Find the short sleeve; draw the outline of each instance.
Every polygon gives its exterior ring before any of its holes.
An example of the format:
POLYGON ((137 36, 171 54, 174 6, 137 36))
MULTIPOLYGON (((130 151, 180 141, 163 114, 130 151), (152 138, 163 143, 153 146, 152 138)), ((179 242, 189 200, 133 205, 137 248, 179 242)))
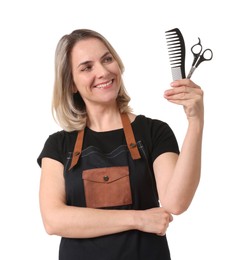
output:
POLYGON ((151 152, 152 161, 154 161, 157 157, 163 153, 167 152, 171 152, 179 154, 179 149, 177 140, 174 133, 168 124, 159 120, 153 120, 152 123, 151 133, 152 145, 152 154, 151 152))
POLYGON ((62 132, 56 132, 48 137, 40 154, 38 158, 37 157, 37 162, 41 168, 41 166, 42 158, 47 157, 58 161, 62 163, 62 164, 64 163, 63 160, 62 147, 63 139, 62 132))

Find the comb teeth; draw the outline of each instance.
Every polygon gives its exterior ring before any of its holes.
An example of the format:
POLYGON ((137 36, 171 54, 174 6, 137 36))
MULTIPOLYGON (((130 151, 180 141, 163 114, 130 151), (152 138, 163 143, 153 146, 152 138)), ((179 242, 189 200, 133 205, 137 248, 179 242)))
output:
POLYGON ((177 28, 164 32, 166 33, 167 46, 168 48, 169 58, 173 79, 174 80, 176 80, 187 77, 185 75, 185 45, 183 37, 179 29, 177 28))

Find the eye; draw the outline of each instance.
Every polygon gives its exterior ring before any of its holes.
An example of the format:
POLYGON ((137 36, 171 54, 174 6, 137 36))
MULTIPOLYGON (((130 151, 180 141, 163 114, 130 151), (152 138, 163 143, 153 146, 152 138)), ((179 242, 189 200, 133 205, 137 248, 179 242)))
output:
POLYGON ((92 67, 93 66, 90 65, 86 66, 82 68, 81 67, 81 71, 87 71, 85 72, 91 71, 92 67))
POLYGON ((111 63, 113 61, 113 57, 109 55, 110 56, 106 56, 103 61, 105 63, 111 63))

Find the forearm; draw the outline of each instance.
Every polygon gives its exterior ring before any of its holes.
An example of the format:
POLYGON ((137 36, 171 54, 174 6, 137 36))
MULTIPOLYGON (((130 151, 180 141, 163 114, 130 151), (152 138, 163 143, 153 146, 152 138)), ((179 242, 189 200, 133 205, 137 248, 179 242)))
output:
POLYGON ((133 229, 136 227, 134 215, 134 211, 130 210, 108 210, 85 208, 79 207, 75 207, 63 205, 53 209, 49 212, 43 217, 45 228, 48 233, 52 235, 56 235, 64 237, 75 238, 88 238, 95 237, 112 234, 129 230, 133 229))
POLYGON ((52 211, 46 211, 47 214, 43 214, 43 219, 46 230, 49 234, 54 235, 71 238, 90 238, 113 234, 130 230, 138 230, 144 232, 160 235, 165 235, 165 234, 170 222, 172 221, 172 217, 166 209, 160 207, 144 210, 106 210, 77 207, 67 206, 66 205, 58 207, 52 211))

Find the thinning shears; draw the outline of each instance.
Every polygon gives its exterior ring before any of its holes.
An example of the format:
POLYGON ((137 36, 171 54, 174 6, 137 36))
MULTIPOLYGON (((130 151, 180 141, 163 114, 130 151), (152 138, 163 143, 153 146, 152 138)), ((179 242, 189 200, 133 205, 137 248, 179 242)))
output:
POLYGON ((204 61, 208 61, 212 59, 213 57, 213 53, 211 49, 205 49, 202 53, 202 47, 200 38, 198 38, 199 40, 200 41, 191 47, 191 52, 192 52, 194 56, 194 60, 193 61, 192 66, 188 75, 187 78, 190 79, 192 75, 195 70, 199 65, 200 63, 204 61))

